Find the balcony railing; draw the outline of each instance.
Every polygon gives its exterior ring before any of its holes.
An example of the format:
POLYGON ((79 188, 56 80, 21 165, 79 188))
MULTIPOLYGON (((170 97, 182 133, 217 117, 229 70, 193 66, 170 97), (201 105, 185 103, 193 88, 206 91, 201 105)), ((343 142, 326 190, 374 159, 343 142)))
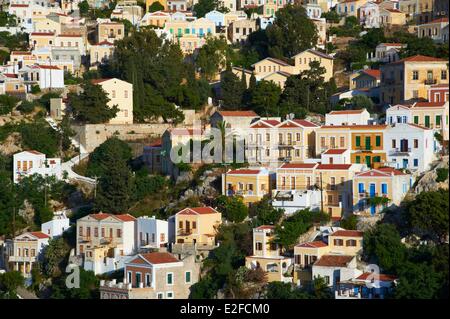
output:
POLYGON ((424 83, 427 85, 433 85, 437 83, 437 80, 435 79, 427 79, 423 81, 425 82, 424 83))
POLYGON ((178 230, 177 235, 180 236, 187 236, 192 235, 193 231, 189 229, 190 230, 182 229, 180 230, 178 230))

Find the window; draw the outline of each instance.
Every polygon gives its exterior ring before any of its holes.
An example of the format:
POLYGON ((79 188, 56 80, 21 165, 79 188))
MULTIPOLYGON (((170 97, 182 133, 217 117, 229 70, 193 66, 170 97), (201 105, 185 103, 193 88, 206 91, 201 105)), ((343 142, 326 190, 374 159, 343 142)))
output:
POLYGON ((126 89, 124 92, 124 98, 128 98, 128 92, 126 89))
POLYGON ((391 143, 392 143, 392 148, 396 148, 396 141, 394 138, 391 143))
POLYGON ((90 237, 91 234, 90 227, 87 227, 86 229, 86 233, 87 237, 90 237))
POLYGON ((300 133, 296 133, 296 141, 300 141, 301 139, 301 134, 300 133))
POLYGON ((270 141, 270 133, 266 133, 266 141, 270 141))
POLYGON ((185 283, 190 283, 191 281, 191 273, 190 271, 186 271, 185 274, 185 283))
POLYGON ((353 239, 348 240, 346 242, 346 246, 349 247, 356 247, 357 243, 357 241, 353 239))
POLYGON ((101 237, 105 237, 105 228, 101 228, 101 237))
POLYGON ((358 191, 359 193, 363 193, 365 192, 364 189, 364 183, 358 183, 358 191))
POLYGON ((174 296, 173 292, 167 292, 166 294, 166 298, 169 299, 173 299, 174 297, 174 296))
POLYGON ((419 116, 414 116, 414 124, 419 124, 419 116))
POLYGON ((414 167, 416 167, 420 164, 419 163, 418 159, 414 159, 413 162, 414 167))
POLYGON ((436 115, 435 119, 435 123, 436 127, 440 127, 441 125, 441 115, 436 115))
POLYGON ((418 148, 418 139, 414 139, 413 143, 414 147, 414 148, 418 148))
POLYGON ((446 70, 442 70, 441 73, 441 80, 446 80, 447 78, 447 71, 446 70))
POLYGON ((335 246, 343 246, 344 243, 342 239, 334 239, 334 241, 333 241, 335 246))
POLYGON ((417 71, 413 71, 412 78, 412 80, 418 80, 419 78, 419 72, 417 71))
POLYGON ((79 236, 83 236, 83 228, 81 225, 79 228, 79 236))
POLYGON ((166 282, 167 285, 173 285, 173 273, 167 273, 166 282))
POLYGON ((361 138, 360 136, 356 136, 355 139, 355 143, 357 147, 360 147, 361 145, 361 138))
POLYGON ((152 286, 151 285, 150 274, 147 273, 145 276, 145 285, 148 287, 152 286))
POLYGON ((360 156, 356 156, 355 159, 355 161, 358 165, 361 161, 360 156))
POLYGON ((116 93, 115 90, 112 90, 112 98, 115 98, 116 97, 116 93))
POLYGON ((117 238, 121 238, 122 236, 121 229, 117 229, 117 238))
POLYGON ((345 137, 341 136, 340 139, 340 147, 343 147, 341 148, 345 147, 345 137))
POLYGON ((161 292, 157 294, 157 299, 163 299, 164 297, 164 293, 161 293, 161 292))
POLYGON ((261 242, 256 242, 255 245, 255 250, 260 251, 264 250, 263 249, 263 246, 261 242))
POLYGON ((376 136, 376 140, 375 143, 377 147, 381 146, 381 136, 376 136))
POLYGON ((381 186, 381 193, 383 194, 387 194, 388 192, 388 185, 386 183, 382 183, 381 186))

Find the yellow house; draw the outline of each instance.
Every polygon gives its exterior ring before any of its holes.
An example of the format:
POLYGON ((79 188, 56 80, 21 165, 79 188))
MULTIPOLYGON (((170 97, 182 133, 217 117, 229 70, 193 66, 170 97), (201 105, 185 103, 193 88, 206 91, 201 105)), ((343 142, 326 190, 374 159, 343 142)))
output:
POLYGON ((354 230, 338 230, 328 236, 328 240, 329 254, 344 255, 354 256, 362 252, 363 246, 363 232, 354 230))
POLYGON ((114 44, 107 41, 103 41, 95 45, 91 45, 90 48, 90 65, 100 64, 105 62, 110 58, 111 58, 114 51, 114 44))
POLYGON ((382 104, 400 104, 405 102, 412 102, 421 99, 427 99, 430 86, 438 84, 449 84, 448 69, 448 60, 444 59, 420 55, 416 55, 391 63, 380 66, 381 73, 380 100, 382 104))
POLYGON ((292 57, 294 60, 294 74, 298 74, 302 72, 310 69, 310 63, 314 61, 318 61, 321 67, 325 68, 326 73, 322 75, 325 81, 329 81, 333 76, 333 58, 326 54, 316 50, 308 49, 292 57))
POLYGON ((50 47, 54 45, 55 45, 55 33, 51 32, 31 32, 29 36, 29 43, 32 48, 35 49, 50 47))
POLYGON ((336 6, 336 12, 340 15, 349 16, 353 16, 358 17, 359 13, 359 8, 368 2, 366 1, 368 0, 341 0, 336 6))
POLYGON ((284 61, 277 59, 269 57, 268 57, 252 65, 254 69, 255 76, 262 78, 272 73, 280 71, 291 74, 294 74, 294 67, 290 64, 284 61))
POLYGON ((112 107, 117 104, 118 110, 117 115, 108 122, 111 124, 133 124, 133 85, 127 82, 116 78, 111 79, 98 79, 92 80, 92 84, 100 85, 107 94, 109 99, 108 106, 112 107))
POLYGON ((285 85, 285 83, 287 80, 292 74, 291 74, 287 72, 279 71, 278 71, 269 74, 260 79, 262 80, 275 83, 277 85, 283 90, 285 85))
POLYGON ((383 26, 401 25, 401 26, 406 24, 406 17, 405 13, 396 9, 388 8, 380 8, 379 18, 380 20, 380 25, 383 26))
POLYGON ((279 159, 284 161, 285 160, 295 163, 301 162, 314 157, 315 143, 315 132, 319 127, 319 126, 307 120, 295 119, 288 119, 276 126, 279 152, 279 159))
POLYGON ((34 24, 34 31, 37 32, 42 32, 46 33, 51 32, 55 34, 60 34, 61 32, 61 23, 52 19, 46 18, 44 19, 35 21, 34 24))
POLYGON ((449 140, 449 102, 447 101, 445 102, 418 102, 413 104, 409 109, 411 113, 413 123, 424 127, 431 128, 436 130, 440 130, 445 141, 449 140))
POLYGON ((329 149, 350 149, 351 153, 351 163, 359 164, 364 163, 369 166, 371 166, 375 163, 382 163, 386 161, 386 154, 383 145, 383 135, 387 125, 325 125, 316 130, 316 154, 320 154, 329 149))
POLYGON ((161 11, 157 11, 157 12, 150 13, 150 12, 145 15, 142 19, 140 23, 141 26, 155 26, 161 28, 163 28, 168 21, 171 21, 171 17, 170 13, 161 11))
POLYGON ((263 225, 253 229, 253 256, 247 256, 245 262, 247 268, 252 269, 257 269, 259 268, 263 270, 267 273, 267 281, 272 282, 277 281, 288 282, 292 282, 292 277, 286 274, 291 263, 291 259, 281 255, 281 247, 273 241, 275 237, 274 229, 274 225, 263 225))
POLYGON ((242 196, 245 204, 248 204, 260 201, 265 196, 270 194, 274 185, 273 175, 266 168, 259 168, 255 169, 239 169, 231 170, 224 174, 222 174, 222 194, 229 196, 242 196))
POLYGON ((195 208, 186 208, 175 214, 175 243, 180 244, 196 244, 202 246, 215 246, 215 236, 220 225, 222 216, 221 213, 210 207, 197 207, 195 208))
POLYGON ((411 187, 411 175, 404 173, 401 171, 388 167, 384 167, 356 174, 353 181, 353 196, 354 213, 360 215, 373 215, 385 208, 394 205, 399 205, 411 187), (374 206, 368 203, 368 199, 375 197, 383 197, 389 200, 383 205, 374 206))
POLYGON ((101 42, 105 41, 112 42, 123 39, 125 34, 125 28, 123 23, 115 22, 101 22, 97 24, 97 42, 101 42))
POLYGON ((206 40, 206 36, 216 36, 216 27, 214 22, 204 18, 202 18, 192 21, 188 21, 174 20, 166 22, 164 28, 167 31, 171 34, 175 43, 179 43, 181 48, 184 53, 192 53, 195 49, 200 48, 204 44, 206 40))

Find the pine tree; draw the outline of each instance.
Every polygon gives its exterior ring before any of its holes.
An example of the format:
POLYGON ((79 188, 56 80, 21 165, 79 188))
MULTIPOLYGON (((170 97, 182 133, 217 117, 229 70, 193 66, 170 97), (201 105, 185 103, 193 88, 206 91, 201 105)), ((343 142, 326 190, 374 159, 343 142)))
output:
POLYGON ((222 105, 224 109, 235 110, 241 109, 241 105, 245 88, 242 84, 238 77, 230 70, 232 69, 227 69, 224 73, 221 83, 221 92, 223 103, 222 105))

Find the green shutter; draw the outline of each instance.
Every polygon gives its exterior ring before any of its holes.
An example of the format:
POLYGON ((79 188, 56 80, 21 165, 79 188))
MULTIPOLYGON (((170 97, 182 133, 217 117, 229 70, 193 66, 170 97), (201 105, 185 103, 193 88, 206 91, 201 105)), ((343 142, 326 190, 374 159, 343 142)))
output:
POLYGON ((436 120, 435 125, 437 126, 441 126, 441 115, 436 115, 436 120))
POLYGON ((419 122, 419 117, 418 116, 414 116, 414 124, 417 124, 418 126, 419 122))
POLYGON ((365 158, 367 166, 369 166, 370 168, 371 164, 371 156, 366 156, 365 158))
POLYGON ((430 126, 430 116, 426 115, 425 118, 425 127, 429 128, 430 126))
POLYGON ((376 136, 376 145, 377 147, 381 146, 381 136, 376 136))
POLYGON ((360 164, 360 156, 356 156, 355 159, 356 163, 359 164, 360 164))
POLYGON ((369 136, 365 137, 365 148, 366 150, 370 150, 371 148, 371 138, 372 137, 369 136))
POLYGON ((381 157, 379 156, 374 156, 373 158, 373 162, 376 163, 380 163, 381 161, 381 157))
POLYGON ((184 273, 186 274, 185 281, 186 283, 190 283, 191 281, 191 273, 189 272, 184 273))
POLYGON ((356 136, 356 146, 359 147, 361 146, 361 137, 360 136, 356 136))

